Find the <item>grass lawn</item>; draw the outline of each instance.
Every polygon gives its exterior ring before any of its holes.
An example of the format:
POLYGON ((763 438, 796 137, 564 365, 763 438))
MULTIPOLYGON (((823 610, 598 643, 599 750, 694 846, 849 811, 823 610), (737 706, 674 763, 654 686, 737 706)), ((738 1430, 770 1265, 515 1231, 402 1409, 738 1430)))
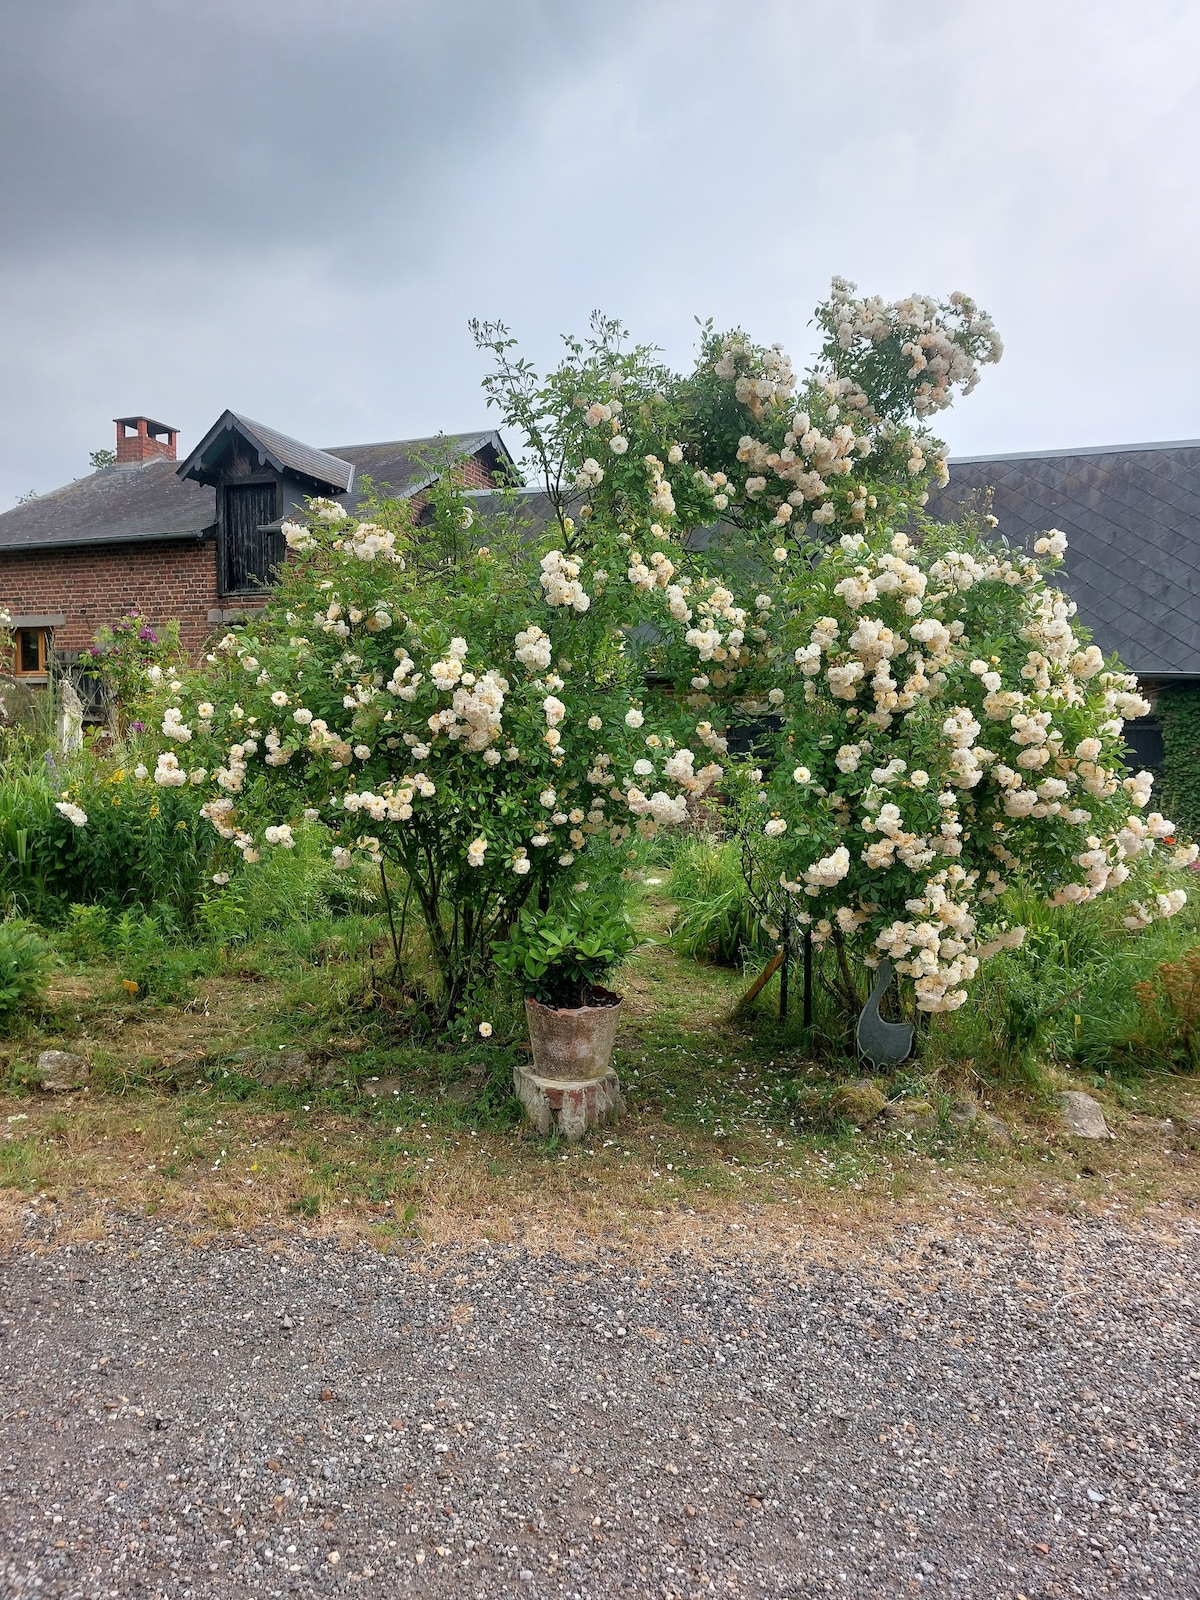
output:
POLYGON ((0 1219, 10 1232, 26 1227, 30 1200, 62 1236, 101 1233, 116 1212, 157 1215, 203 1239, 225 1230, 305 1226, 390 1244, 399 1239, 541 1241, 561 1248, 594 1238, 674 1237, 698 1249, 713 1230, 740 1229, 764 1243, 833 1223, 892 1227, 898 1215, 938 1211, 949 1216, 1032 1206, 1058 1211, 1200 1199, 1200 1085, 1188 1075, 1145 1076, 1132 1081, 1057 1079, 1100 1098, 1116 1137, 1105 1144, 1064 1139, 1050 1093, 985 1085, 965 1061, 929 1080, 896 1080, 888 1092, 929 1099, 937 1121, 919 1133, 863 1129, 803 1112, 829 1076, 806 1058, 798 1023, 779 1024, 775 983, 737 1022, 730 1015, 748 980, 741 973, 680 960, 662 940, 673 913, 660 888, 647 888, 641 914, 647 939, 619 980, 626 1002, 615 1061, 630 1108, 624 1121, 574 1147, 539 1139, 521 1125, 510 1076, 524 1046, 518 1013, 499 1006, 493 1036, 414 1043, 372 973, 373 926, 368 919, 289 931, 225 953, 217 969, 170 1002, 129 995, 113 965, 66 965, 56 975, 46 1007, 0 1045, 0 1219), (65 1097, 36 1090, 36 1056, 45 1048, 74 1049, 92 1061, 91 1087, 65 1097), (948 1110, 965 1093, 1003 1118, 1015 1144, 1001 1149, 955 1127, 948 1110))

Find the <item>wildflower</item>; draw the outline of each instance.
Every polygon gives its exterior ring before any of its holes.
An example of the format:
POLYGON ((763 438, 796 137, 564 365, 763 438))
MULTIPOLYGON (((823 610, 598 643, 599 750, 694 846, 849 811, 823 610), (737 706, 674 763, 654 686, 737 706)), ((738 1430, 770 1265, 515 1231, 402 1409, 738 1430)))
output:
POLYGON ((468 847, 467 856, 468 864, 473 867, 482 867, 484 859, 484 855, 488 847, 487 840, 478 836, 468 847))
POLYGON ((493 1027, 490 1022, 484 1021, 479 1024, 478 1029, 480 1035, 485 1039, 491 1037, 493 1032, 493 1027))
POLYGON ((85 826, 88 820, 88 815, 82 808, 70 802, 63 801, 56 803, 56 810, 71 822, 74 826, 79 827, 85 826))

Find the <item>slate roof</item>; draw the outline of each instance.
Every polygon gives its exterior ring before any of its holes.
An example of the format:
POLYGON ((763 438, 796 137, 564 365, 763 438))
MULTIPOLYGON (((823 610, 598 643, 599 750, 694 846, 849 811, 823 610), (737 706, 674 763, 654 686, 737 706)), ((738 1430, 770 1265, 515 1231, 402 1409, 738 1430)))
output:
POLYGON ((926 511, 934 519, 951 520, 972 507, 997 516, 1000 531, 1012 545, 1028 548, 1035 537, 1052 527, 1062 529, 1069 541, 1061 582, 1094 638, 1106 652, 1116 650, 1125 664, 1142 678, 1200 677, 1200 440, 951 459, 949 486, 931 495, 926 511))
MULTIPOLYGON (((105 468, 0 514, 0 552, 101 545, 155 539, 197 538, 216 526, 215 489, 178 474, 183 464, 157 457, 144 465, 105 468)), ((510 459, 498 433, 486 431, 342 447, 319 452, 271 429, 238 417, 282 463, 285 451, 290 462, 309 461, 302 475, 312 478, 312 465, 337 461, 341 480, 351 489, 336 496, 353 511, 360 502, 357 489, 364 474, 400 497, 409 497, 428 485, 433 476, 417 458, 440 459, 447 451, 457 458, 491 447, 503 462, 510 459)))
POLYGON ((159 538, 197 537, 215 522, 214 490, 177 478, 175 461, 157 458, 141 466, 107 467, 0 514, 0 550, 16 551, 48 547, 63 548, 159 538))
POLYGON ((204 483, 216 481, 217 471, 213 464, 218 461, 225 448, 225 435, 235 429, 259 449, 260 456, 279 472, 290 471, 312 482, 318 490, 340 495, 353 489, 354 469, 352 464, 334 454, 305 444, 268 426, 227 410, 217 421, 184 461, 176 468, 178 476, 204 483))
MULTIPOLYGON (((448 459, 453 461, 489 448, 494 450, 500 462, 511 465, 511 458, 498 433, 494 430, 371 444, 331 447, 331 453, 354 465, 357 489, 363 477, 369 477, 376 489, 388 488, 401 498, 407 498, 427 487, 440 475, 436 469, 448 459)), ((345 494, 337 497, 352 510, 361 498, 356 494, 348 499, 345 494)))

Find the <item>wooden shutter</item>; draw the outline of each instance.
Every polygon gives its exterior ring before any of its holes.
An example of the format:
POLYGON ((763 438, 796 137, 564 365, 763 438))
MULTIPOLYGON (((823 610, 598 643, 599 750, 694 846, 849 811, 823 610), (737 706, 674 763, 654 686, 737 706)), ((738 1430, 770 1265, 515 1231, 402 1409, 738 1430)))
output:
POLYGON ((271 585, 272 569, 282 563, 285 553, 285 542, 281 533, 261 531, 262 527, 275 521, 277 492, 275 484, 251 484, 226 487, 225 491, 224 542, 224 588, 226 592, 238 592, 271 585))

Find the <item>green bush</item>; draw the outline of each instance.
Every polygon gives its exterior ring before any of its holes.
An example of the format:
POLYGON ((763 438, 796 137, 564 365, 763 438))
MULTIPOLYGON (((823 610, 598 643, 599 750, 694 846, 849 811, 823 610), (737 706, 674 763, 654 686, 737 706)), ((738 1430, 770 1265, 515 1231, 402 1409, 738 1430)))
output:
POLYGON ((60 924, 73 904, 102 904, 114 909, 129 905, 170 907, 186 923, 191 920, 210 871, 215 835, 199 814, 200 794, 193 788, 162 789, 149 782, 129 783, 119 763, 87 746, 68 759, 48 756, 38 743, 16 731, 6 731, 0 749, 0 893, 47 926, 60 924), (76 805, 87 814, 87 824, 79 828, 56 808, 61 801, 76 805))
POLYGON ((191 979, 208 964, 205 952, 190 942, 167 908, 161 908, 157 917, 134 908, 118 912, 102 905, 74 905, 70 906, 65 924, 57 938, 60 949, 83 961, 110 961, 116 966, 119 979, 133 996, 173 1002, 186 998, 191 979))
POLYGON ((967 1004, 947 1018, 936 1019, 930 1043, 932 1059, 952 1071, 965 1060, 989 1080, 1024 1079, 1039 1082, 1045 1065, 1056 1060, 1086 1073, 1131 1075, 1192 1065, 1189 1043, 1183 1036, 1184 1024, 1165 1006, 1146 1003, 1147 986, 1163 963, 1182 961, 1200 942, 1200 905, 1191 900, 1178 914, 1132 934, 1122 926, 1120 908, 1101 899, 1069 910, 1052 909, 1034 898, 1013 898, 1012 918, 1029 929, 1025 945, 989 960, 967 1004))
POLYGON ((0 923, 0 1027, 5 1025, 40 992, 44 985, 51 962, 50 948, 31 925, 21 919, 9 918, 0 923))
POLYGON ((1166 814, 1187 834, 1200 834, 1200 685, 1189 684, 1165 689, 1159 695, 1157 709, 1163 732, 1164 762, 1160 776, 1162 793, 1158 800, 1166 814))

